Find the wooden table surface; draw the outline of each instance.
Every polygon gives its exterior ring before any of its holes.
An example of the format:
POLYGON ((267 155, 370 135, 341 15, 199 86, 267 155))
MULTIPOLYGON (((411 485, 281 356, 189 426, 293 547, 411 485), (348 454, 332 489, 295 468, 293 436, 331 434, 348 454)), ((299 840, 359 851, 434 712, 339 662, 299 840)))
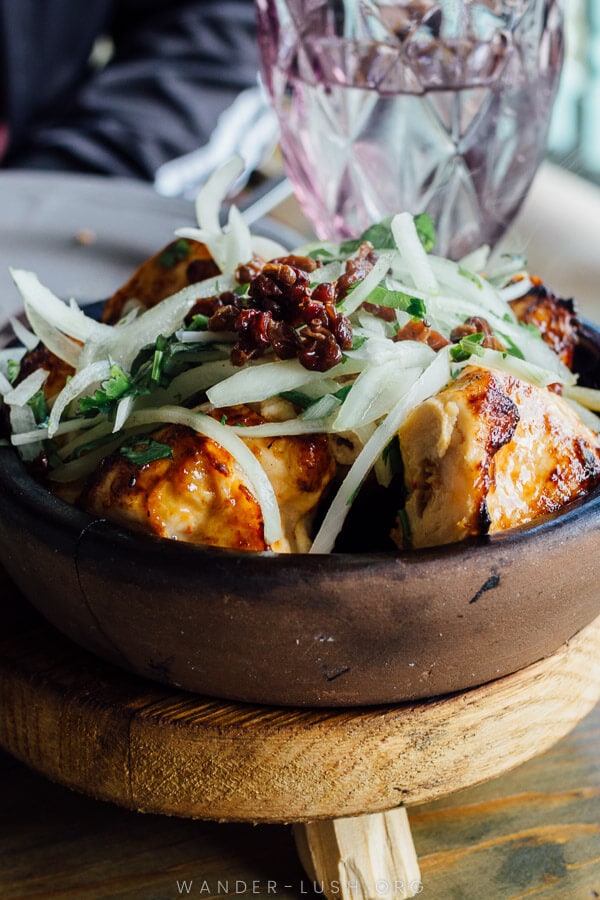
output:
MULTIPOLYGON (((230 895, 278 896, 286 899, 319 896, 319 885, 314 886, 300 868, 290 828, 282 825, 233 825, 134 813, 87 797, 49 782, 0 750, 0 900, 52 898, 59 900, 101 900, 111 898, 158 900, 187 896, 214 898, 230 895)), ((431 803, 408 809, 424 886, 423 896, 445 900, 504 900, 529 897, 583 900, 600 896, 600 712, 600 705, 552 749, 503 776, 431 803)), ((28 629, 39 618, 24 601, 16 611, 26 619, 28 629)), ((5 602, 11 590, 4 583, 0 595, 5 602)))
MULTIPOLYGON (((0 900, 109 900, 169 900, 176 897, 273 896, 286 900, 320 895, 300 867, 289 827, 280 825, 231 825, 138 814, 75 793, 47 781, 0 750, 0 900)), ((429 804, 410 808, 409 815, 424 884, 423 896, 443 900, 538 900, 589 900, 600 897, 600 705, 574 731, 548 751, 501 777, 429 804)), ((521 233, 527 234, 529 256, 542 276, 544 263, 557 289, 580 294, 586 315, 600 310, 595 291, 600 275, 600 192, 551 169, 543 171, 520 218, 521 233)))

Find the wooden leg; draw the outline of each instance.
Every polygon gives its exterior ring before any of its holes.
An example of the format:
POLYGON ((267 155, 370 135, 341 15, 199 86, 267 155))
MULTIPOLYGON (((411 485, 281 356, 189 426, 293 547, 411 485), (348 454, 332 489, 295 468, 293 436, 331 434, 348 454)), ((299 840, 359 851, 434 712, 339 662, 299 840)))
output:
POLYGON ((294 826, 294 835, 300 860, 309 878, 316 883, 318 891, 324 893, 329 900, 398 900, 415 896, 422 891, 419 867, 406 810, 400 807, 386 812, 299 824, 294 826))

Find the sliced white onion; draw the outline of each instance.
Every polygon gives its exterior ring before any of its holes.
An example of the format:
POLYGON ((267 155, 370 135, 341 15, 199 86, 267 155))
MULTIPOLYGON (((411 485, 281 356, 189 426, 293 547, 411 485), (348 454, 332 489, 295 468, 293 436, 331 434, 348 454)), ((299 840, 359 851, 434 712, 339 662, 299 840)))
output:
POLYGON ((71 401, 79 397, 83 392, 107 379, 110 374, 111 364, 106 359, 92 364, 74 375, 67 383, 54 402, 48 421, 48 432, 50 439, 56 434, 62 414, 71 401))
POLYGON ((280 421, 270 421, 252 426, 238 426, 245 439, 303 435, 312 434, 324 434, 333 432, 333 418, 310 419, 294 418, 280 421))
POLYGON ((333 394, 327 393, 314 402, 303 411, 300 416, 300 420, 304 422, 327 419, 335 413, 339 409, 342 404, 341 400, 333 394))
POLYGON ((367 299, 369 295, 381 282, 390 268, 392 254, 383 253, 363 280, 357 283, 344 299, 340 306, 341 311, 348 317, 367 299))
POLYGON ((310 275, 311 283, 316 284, 321 284, 335 281, 343 274, 345 267, 345 262, 334 260, 314 270, 310 275))
POLYGON ((593 412, 587 407, 574 400, 572 397, 566 396, 565 400, 578 415, 582 422, 593 431, 600 432, 600 417, 593 412))
POLYGON ((409 340, 396 342, 383 338, 371 337, 363 345, 355 350, 347 351, 348 358, 353 361, 364 360, 377 364, 387 360, 393 360, 405 366, 427 366, 432 360, 436 352, 423 342, 409 340))
MULTIPOLYGON (((300 388, 306 384, 317 381, 323 377, 322 373, 310 371, 303 367, 297 359, 274 361, 251 366, 240 370, 222 382, 216 384, 207 391, 207 397, 213 406, 221 407, 262 401, 282 393, 300 388)), ((327 372, 327 378, 355 374, 365 367, 365 361, 348 358, 346 362, 338 364, 327 372)))
POLYGON ((35 370, 20 382, 19 385, 4 394, 4 402, 9 405, 18 406, 24 406, 42 387, 49 375, 49 371, 41 368, 35 370))
MULTIPOLYGON (((215 293, 215 285, 218 284, 217 279, 209 279, 208 281, 188 286, 144 312, 132 323, 113 329, 113 339, 110 344, 109 351, 112 359, 128 370, 141 349, 154 343, 159 335, 169 336, 182 326, 185 317, 197 300, 215 293)), ((106 354, 106 346, 102 351, 106 354)))
POLYGON ((31 327, 43 345, 52 353, 69 365, 76 367, 79 361, 82 350, 82 345, 68 337, 61 331, 49 322, 34 308, 25 300, 24 308, 31 327))
POLYGON ((111 441, 107 442, 96 448, 90 450, 78 458, 72 460, 50 471, 48 476, 50 480, 60 483, 68 483, 88 476, 94 471, 102 459, 103 459, 115 450, 122 442, 123 438, 121 436, 111 441))
POLYGON ((29 351, 33 350, 38 345, 39 341, 39 337, 25 327, 21 321, 15 317, 11 317, 9 321, 15 336, 25 347, 29 351))
POLYGON ((84 341, 93 334, 98 335, 110 330, 110 326, 98 322, 84 313, 79 307, 68 304, 64 302, 45 286, 41 284, 38 278, 33 272, 16 269, 10 269, 11 276, 27 307, 36 310, 42 318, 65 334, 77 340, 84 341))
POLYGON ((376 430, 361 451, 350 469, 330 506, 309 552, 314 554, 331 552, 352 503, 365 478, 389 442, 393 438, 411 409, 439 391, 446 385, 450 376, 449 355, 446 347, 438 352, 434 360, 406 394, 400 399, 381 425, 376 430))
POLYGON ((509 303, 513 300, 517 299, 527 294, 534 286, 532 281, 527 276, 517 281, 511 283, 499 290, 499 295, 505 303, 509 303))
POLYGON ((563 390, 563 397, 573 400, 591 410, 600 411, 600 390, 578 385, 566 385, 563 390))
POLYGON ((236 206, 231 206, 228 216, 227 251, 227 259, 226 266, 221 269, 225 272, 234 272, 240 262, 251 260, 252 254, 252 243, 250 230, 242 215, 236 206))
POLYGON ((490 245, 482 245, 460 259, 458 265, 470 271, 481 273, 485 270, 490 256, 490 245))
POLYGON ((121 399, 118 404, 115 415, 115 419, 112 431, 116 433, 126 426, 125 425, 135 406, 135 398, 131 395, 121 399))
POLYGON ((436 294, 439 290, 439 286, 428 256, 419 238, 413 217, 409 213, 405 212, 394 216, 391 223, 391 230, 397 247, 401 254, 403 263, 408 269, 416 287, 428 294, 436 294))
MULTIPOLYGON (((23 406, 14 406, 10 407, 10 423, 13 436, 26 432, 30 432, 36 429, 36 422, 34 414, 32 410, 28 405, 23 406)), ((43 449, 41 435, 39 440, 27 444, 19 448, 19 453, 24 462, 30 462, 36 459, 43 449)))
POLYGON ((214 171, 206 181, 196 196, 195 207, 196 219, 201 230, 214 233, 220 232, 220 212, 224 201, 230 188, 244 171, 244 162, 240 155, 236 155, 214 171))
POLYGON ((269 238, 259 235, 251 235, 251 246, 252 252, 263 259, 268 260, 288 255, 289 251, 285 246, 278 242, 269 238))
POLYGON ((0 396, 4 397, 8 393, 9 393, 13 390, 13 386, 4 373, 0 370, 0 396))
POLYGON ((182 343, 210 344, 208 343, 223 344, 234 343, 238 338, 237 333, 231 332, 221 332, 205 330, 200 330, 196 331, 182 329, 175 332, 176 339, 182 343))
MULTIPOLYGON (((88 444, 106 437, 112 433, 112 426, 105 416, 99 416, 92 419, 79 418, 73 421, 79 423, 79 433, 76 433, 69 441, 64 443, 58 450, 58 456, 63 460, 67 460, 75 451, 88 444)), ((62 423, 57 431, 57 434, 63 430, 67 431, 67 426, 71 425, 71 421, 62 423)))
MULTIPOLYGON (((508 353, 481 347, 477 354, 472 356, 467 360, 457 364, 455 372, 468 365, 481 366, 502 371, 522 380, 540 387, 546 387, 561 380, 555 370, 544 368, 527 360, 523 360, 508 353)), ((574 375, 570 372, 570 381, 565 383, 574 384, 576 379, 574 375)))
POLYGON ((397 361, 393 360, 378 366, 374 366, 363 371, 356 380, 333 424, 334 429, 339 432, 353 431, 378 420, 389 412, 395 404, 412 386, 422 373, 423 367, 404 368, 398 365, 397 361))
POLYGON ((151 396, 151 401, 154 405, 167 402, 178 403, 202 391, 221 381, 235 369, 228 358, 227 359, 208 362, 183 372, 174 378, 168 386, 155 392, 151 396))
POLYGON ((494 313, 500 318, 509 317, 511 321, 515 319, 513 312, 496 290, 488 281, 475 273, 467 270, 451 260, 433 256, 429 258, 430 264, 438 280, 440 295, 449 293, 459 300, 470 301, 481 309, 494 313))
MULTIPOLYGON (((11 441, 15 446, 30 443, 48 438, 48 431, 47 427, 38 427, 31 431, 12 435, 11 441)), ((79 419, 62 422, 57 430, 56 435, 62 435, 74 431, 91 428, 91 424, 95 423, 99 417, 92 419, 79 419)))

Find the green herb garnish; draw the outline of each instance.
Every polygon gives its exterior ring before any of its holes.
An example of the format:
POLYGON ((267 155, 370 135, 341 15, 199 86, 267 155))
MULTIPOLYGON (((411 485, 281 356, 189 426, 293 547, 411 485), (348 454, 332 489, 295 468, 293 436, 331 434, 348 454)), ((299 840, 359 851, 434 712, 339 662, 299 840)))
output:
POLYGON ((119 453, 130 462, 136 465, 141 466, 160 459, 173 459, 173 452, 170 446, 150 438, 141 437, 132 439, 119 447, 119 453))
POLYGON ((461 362, 468 359, 473 355, 482 356, 482 349, 481 345, 486 336, 482 333, 476 333, 465 336, 456 344, 450 348, 450 357, 453 362, 461 362))
POLYGON ((7 377, 10 383, 14 384, 19 374, 20 370, 20 362, 16 360, 10 359, 7 362, 7 377))
POLYGON ((101 385, 101 388, 96 390, 93 395, 80 398, 79 403, 79 409, 86 417, 100 413, 107 413, 113 408, 114 403, 126 395, 131 386, 131 381, 119 365, 112 363, 109 376, 101 385))
POLYGON ((431 217, 428 213, 422 213, 414 216, 414 223, 420 240, 426 252, 429 253, 435 245, 436 241, 436 232, 434 223, 431 217))
POLYGON ((308 257, 316 260, 325 259, 334 259, 334 255, 329 251, 324 248, 315 248, 307 253, 308 257))
POLYGON ((314 401, 315 399, 298 390, 288 390, 290 391, 281 392, 279 396, 296 406, 302 409, 308 408, 314 401))
POLYGON ((412 297, 409 302, 406 311, 413 319, 420 320, 424 319, 426 315, 426 307, 424 302, 422 299, 412 297))
POLYGON ((167 269, 172 268, 180 262, 186 259, 190 251, 190 243, 186 238, 181 238, 168 245, 158 257, 158 264, 163 268, 167 269))
POLYGON ((380 306, 402 310, 408 313, 413 318, 421 319, 425 317, 426 313, 426 309, 424 301, 401 291, 389 290, 381 285, 377 285, 369 294, 365 302, 380 306))
POLYGON ((37 426, 46 423, 50 412, 44 392, 41 388, 27 401, 27 404, 33 412, 37 426))
POLYGON ((186 330, 191 331, 203 331, 207 330, 208 323, 209 317, 204 314, 198 313, 193 316, 190 321, 186 327, 186 330))

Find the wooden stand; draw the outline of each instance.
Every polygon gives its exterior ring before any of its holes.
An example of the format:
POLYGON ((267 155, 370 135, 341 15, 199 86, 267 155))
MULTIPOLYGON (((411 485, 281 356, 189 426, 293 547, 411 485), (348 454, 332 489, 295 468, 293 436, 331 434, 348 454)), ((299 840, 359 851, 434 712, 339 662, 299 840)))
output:
POLYGON ((464 693, 417 704, 343 710, 267 708, 208 699, 157 685, 111 667, 79 649, 30 612, 23 618, 3 592, 0 625, 0 746, 34 769, 63 785, 134 810, 224 821, 293 822, 299 854, 307 871, 333 898, 410 897, 421 890, 418 867, 404 806, 437 798, 501 773, 550 747, 590 711, 600 697, 600 618, 552 656, 508 677, 464 693))

